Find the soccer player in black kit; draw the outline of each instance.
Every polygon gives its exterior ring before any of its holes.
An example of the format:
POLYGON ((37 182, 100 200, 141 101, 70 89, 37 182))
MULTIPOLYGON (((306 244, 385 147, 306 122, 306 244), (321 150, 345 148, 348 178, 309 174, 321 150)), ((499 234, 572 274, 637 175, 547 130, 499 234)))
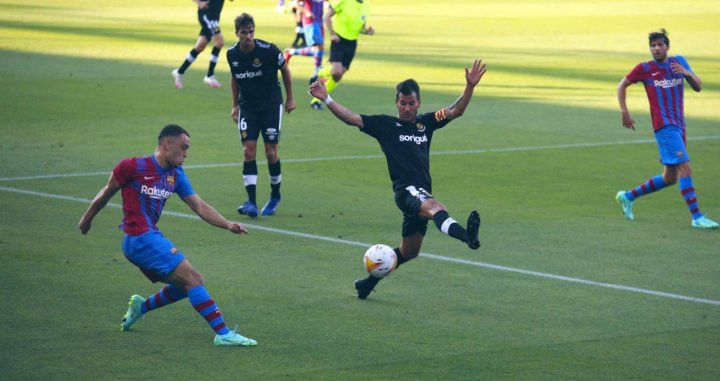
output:
MULTIPOLYGON (((396 106, 398 110, 398 116, 380 115, 359 115, 334 101, 328 94, 323 81, 317 81, 311 84, 309 92, 312 96, 323 101, 337 118, 349 125, 358 127, 361 131, 377 139, 386 157, 390 177, 392 181, 396 204, 403 213, 402 240, 400 246, 394 249, 398 260, 397 266, 418 256, 427 227, 428 220, 432 219, 440 231, 467 244, 472 250, 480 248, 478 236, 480 217, 477 211, 472 211, 469 215, 466 229, 449 216, 446 207, 432 196, 432 183, 429 171, 429 150, 433 133, 464 113, 472 97, 474 89, 486 71, 485 64, 476 59, 471 69, 465 68, 466 85, 462 94, 452 105, 434 112, 418 115, 418 110, 421 104, 419 86, 415 80, 409 78, 396 86, 396 106)), ((365 300, 380 280, 370 274, 367 278, 356 280, 354 284, 359 298, 365 300)))
POLYGON ((180 67, 172 71, 175 87, 179 89, 183 89, 183 76, 185 72, 212 39, 213 45, 208 70, 203 82, 214 89, 222 86, 216 79, 214 75, 214 70, 221 50, 224 44, 224 39, 219 26, 220 15, 224 4, 224 0, 194 0, 198 8, 198 18, 201 28, 197 41, 180 67))
POLYGON ((237 209, 238 213, 247 215, 254 218, 259 215, 256 201, 257 165, 255 161, 258 135, 262 133, 270 178, 271 196, 259 214, 266 215, 273 215, 281 199, 280 191, 281 179, 281 165, 278 155, 278 146, 281 130, 283 106, 281 91, 276 72, 281 73, 286 95, 284 110, 289 113, 296 107, 293 99, 291 74, 282 52, 273 44, 254 37, 255 25, 253 17, 246 12, 235 18, 235 27, 239 42, 227 50, 227 57, 231 73, 232 106, 231 117, 237 124, 243 146, 244 159, 243 168, 243 180, 249 199, 237 209))

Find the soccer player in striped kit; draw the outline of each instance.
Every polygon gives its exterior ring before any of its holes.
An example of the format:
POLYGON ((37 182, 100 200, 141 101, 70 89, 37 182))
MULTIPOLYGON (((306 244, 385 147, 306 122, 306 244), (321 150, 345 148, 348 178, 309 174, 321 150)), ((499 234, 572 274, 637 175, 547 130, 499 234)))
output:
POLYGON ((314 60, 314 65, 316 72, 321 68, 324 51, 324 39, 323 16, 325 0, 305 0, 302 7, 297 11, 302 13, 302 23, 307 47, 297 48, 288 48, 284 49, 284 55, 285 59, 289 64, 290 58, 294 55, 313 56, 314 60))
POLYGON ((615 198, 621 205, 625 216, 629 221, 634 219, 632 208, 636 198, 659 190, 678 182, 681 194, 692 216, 691 227, 703 229, 717 229, 720 225, 704 216, 699 207, 692 179, 692 173, 686 148, 686 136, 683 87, 685 79, 694 91, 699 92, 703 82, 692 70, 686 59, 681 56, 668 56, 670 41, 664 28, 657 32, 649 33, 649 45, 653 60, 638 64, 618 85, 617 94, 622 114, 622 124, 626 128, 635 130, 635 122, 630 115, 626 103, 627 87, 636 82, 643 82, 648 97, 654 133, 658 145, 661 162, 664 166, 664 172, 651 178, 630 191, 619 191, 615 198))
POLYGON ((180 126, 171 124, 164 127, 158 137, 158 144, 153 155, 122 160, 115 167, 106 185, 99 191, 77 225, 84 235, 91 229, 92 220, 117 191, 121 191, 124 217, 121 227, 126 234, 121 245, 126 258, 135 265, 154 283, 160 281, 166 284, 161 290, 145 299, 138 295, 131 296, 128 310, 123 319, 121 329, 126 331, 147 312, 186 298, 195 309, 207 322, 215 333, 214 344, 220 346, 255 346, 257 341, 245 337, 228 328, 220 311, 204 286, 203 276, 198 273, 180 250, 158 230, 157 224, 166 201, 173 193, 177 193, 186 204, 200 217, 209 224, 226 229, 236 234, 244 234, 248 232, 242 224, 227 220, 195 193, 182 168, 190 143, 189 133, 180 126))

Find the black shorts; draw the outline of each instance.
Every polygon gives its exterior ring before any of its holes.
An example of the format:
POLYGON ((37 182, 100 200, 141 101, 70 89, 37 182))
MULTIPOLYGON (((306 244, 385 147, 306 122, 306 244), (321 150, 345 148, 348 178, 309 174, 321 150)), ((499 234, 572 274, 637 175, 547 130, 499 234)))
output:
POLYGON ((330 51, 330 55, 329 62, 341 62, 343 67, 349 69, 351 63, 354 57, 357 45, 357 40, 347 40, 340 37, 340 41, 331 43, 330 51))
POLYGON ((238 130, 242 142, 249 141, 257 141, 259 135, 262 133, 264 144, 279 144, 283 107, 281 102, 275 107, 269 107, 264 110, 257 110, 248 106, 240 106, 240 112, 238 118, 238 130))
POLYGON ((213 12, 198 12, 198 20, 201 26, 201 30, 199 34, 205 36, 208 40, 212 39, 214 35, 222 33, 219 26, 220 15, 213 12))
POLYGON ((395 192, 395 201, 397 206, 403 213, 402 236, 407 237, 419 233, 424 236, 427 230, 428 220, 419 216, 422 203, 429 199, 434 197, 422 187, 408 186, 403 189, 400 189, 395 192))

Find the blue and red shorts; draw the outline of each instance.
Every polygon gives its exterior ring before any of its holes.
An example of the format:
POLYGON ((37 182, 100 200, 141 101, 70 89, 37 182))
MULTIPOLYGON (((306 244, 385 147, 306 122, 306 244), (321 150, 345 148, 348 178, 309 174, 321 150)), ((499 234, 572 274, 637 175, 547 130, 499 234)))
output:
POLYGON ((169 240, 159 231, 150 231, 143 234, 135 236, 125 235, 122 244, 122 248, 125 255, 128 260, 139 268, 145 275, 149 279, 154 283, 166 279, 185 258, 182 252, 169 240))
POLYGON ((664 165, 674 165, 683 163, 690 160, 686 150, 685 135, 685 130, 675 125, 666 125, 655 132, 655 138, 657 142, 661 163, 664 165))

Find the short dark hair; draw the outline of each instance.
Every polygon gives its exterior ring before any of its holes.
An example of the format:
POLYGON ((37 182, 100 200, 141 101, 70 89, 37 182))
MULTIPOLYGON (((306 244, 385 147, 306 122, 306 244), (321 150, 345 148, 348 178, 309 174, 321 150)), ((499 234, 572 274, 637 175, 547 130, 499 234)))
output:
POLYGON ((413 79, 407 79, 397 84, 396 89, 396 101, 398 100, 401 93, 406 96, 410 96, 413 92, 417 94, 418 101, 420 99, 420 89, 418 83, 413 79))
POLYGON ((250 14, 246 13, 241 14, 235 18, 234 22, 235 26, 235 31, 238 32, 241 28, 245 28, 250 26, 254 27, 255 25, 254 19, 250 14))
POLYGON ((669 46, 670 44, 667 31, 663 28, 662 28, 658 31, 650 32, 648 37, 649 39, 649 44, 652 44, 652 42, 657 40, 661 40, 663 41, 665 45, 669 46))
POLYGON ((184 134, 190 137, 190 134, 182 127, 178 125, 174 124, 169 124, 164 127, 161 131, 158 136, 158 144, 162 143, 162 140, 168 137, 179 137, 184 134))

